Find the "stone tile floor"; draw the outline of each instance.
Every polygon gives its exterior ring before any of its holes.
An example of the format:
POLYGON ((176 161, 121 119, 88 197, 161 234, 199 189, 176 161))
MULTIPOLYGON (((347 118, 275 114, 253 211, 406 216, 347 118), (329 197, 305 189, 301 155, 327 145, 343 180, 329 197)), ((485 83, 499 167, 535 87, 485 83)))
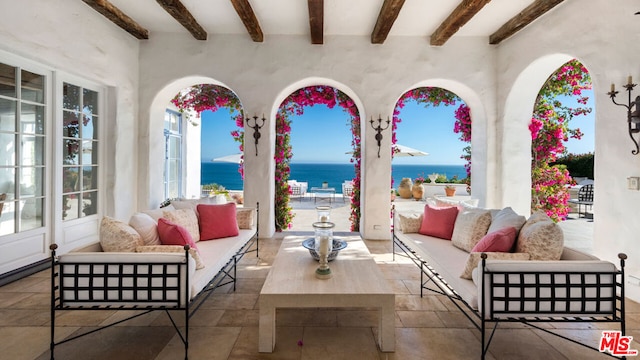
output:
MULTIPOLYGON (((449 300, 437 294, 419 295, 419 273, 415 265, 400 257, 393 261, 390 241, 366 241, 386 280, 396 293, 396 352, 381 353, 376 346, 377 312, 360 309, 332 309, 278 310, 277 348, 273 354, 258 354, 258 295, 283 236, 309 234, 304 226, 314 221, 315 213, 313 205, 299 210, 292 232, 279 233, 272 238, 260 240, 260 257, 250 253, 240 263, 238 269, 239 282, 235 293, 229 287, 218 289, 191 318, 189 359, 403 359, 476 359, 480 357, 480 334, 449 300)), ((46 270, 0 288, 0 359, 49 359, 50 327, 50 271, 46 270)), ((164 312, 155 312, 56 347, 56 359, 158 360, 183 358, 183 346, 164 312)), ((607 356, 519 324, 506 324, 499 327, 489 350, 487 359, 603 359, 607 356)), ((123 318, 123 311, 70 311, 57 313, 56 341, 123 318)), ((613 324, 553 324, 543 325, 593 345, 598 345, 602 330, 613 330, 613 324)), ((640 304, 627 300, 627 334, 640 340, 640 304)), ((576 220, 568 231, 582 231, 580 247, 589 250, 588 223, 576 220)), ((336 203, 337 210, 331 216, 338 218, 347 216, 348 207, 336 203)), ((640 343, 633 341, 631 349, 640 349, 640 343)))

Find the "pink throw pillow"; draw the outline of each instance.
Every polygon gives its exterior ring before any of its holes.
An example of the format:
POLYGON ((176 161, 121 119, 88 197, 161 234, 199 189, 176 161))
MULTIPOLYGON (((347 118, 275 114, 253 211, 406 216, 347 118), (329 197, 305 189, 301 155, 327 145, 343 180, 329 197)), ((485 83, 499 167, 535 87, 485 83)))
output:
POLYGON ((444 239, 451 240, 452 235, 455 223, 458 213, 458 207, 436 208, 426 205, 425 207, 423 219, 419 232, 420 234, 432 236, 444 239))
POLYGON ((171 222, 163 218, 158 218, 158 224, 157 229, 161 244, 164 245, 189 245, 193 249, 198 249, 192 237, 186 228, 171 222))
POLYGON ((208 240, 236 236, 239 234, 239 229, 236 216, 236 203, 226 203, 228 204, 216 205, 207 205, 201 204, 197 205, 197 210, 199 214, 200 230, 200 240, 208 240))
POLYGON ((516 239, 517 231, 515 227, 508 227, 490 233, 486 235, 476 244, 472 250, 472 252, 511 252, 516 239))

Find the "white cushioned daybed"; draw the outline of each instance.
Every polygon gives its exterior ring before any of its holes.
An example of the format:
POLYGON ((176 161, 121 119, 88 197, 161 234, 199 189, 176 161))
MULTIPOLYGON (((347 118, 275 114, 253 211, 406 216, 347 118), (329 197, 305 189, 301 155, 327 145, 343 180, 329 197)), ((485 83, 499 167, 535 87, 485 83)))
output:
POLYGON ((527 219, 508 208, 495 210, 428 204, 422 213, 393 211, 393 253, 408 257, 418 266, 421 276, 421 297, 425 289, 447 296, 482 333, 481 359, 485 356, 499 322, 520 322, 592 349, 598 349, 536 325, 539 322, 609 322, 618 323, 624 336, 624 254, 620 254, 620 270, 611 262, 600 260, 596 257, 564 246, 564 233, 544 212, 536 212, 527 219), (489 322, 494 323, 490 336, 486 339, 485 331, 489 322))
POLYGON ((56 254, 57 245, 52 244, 51 343, 51 356, 53 360, 55 346, 78 338, 95 331, 68 338, 59 342, 54 342, 55 312, 62 310, 146 310, 121 321, 103 327, 99 330, 142 315, 151 311, 164 310, 171 319, 185 346, 185 358, 187 358, 189 319, 215 289, 231 283, 235 292, 237 263, 246 253, 255 251, 258 257, 258 203, 255 208, 237 207, 234 203, 224 204, 212 204, 206 199, 174 201, 169 206, 159 209, 145 211, 132 215, 129 224, 107 217, 103 218, 100 228, 100 242, 60 255, 56 254), (183 310, 185 315, 184 331, 179 329, 168 310, 183 310))

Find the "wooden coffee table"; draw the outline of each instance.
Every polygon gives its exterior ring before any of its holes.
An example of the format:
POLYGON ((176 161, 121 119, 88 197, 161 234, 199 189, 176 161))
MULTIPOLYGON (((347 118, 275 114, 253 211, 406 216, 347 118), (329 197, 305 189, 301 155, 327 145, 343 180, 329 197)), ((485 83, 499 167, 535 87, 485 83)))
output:
POLYGON ((260 293, 259 306, 260 310, 259 325, 259 351, 269 353, 274 350, 276 342, 276 308, 317 308, 321 307, 334 308, 377 308, 379 312, 379 322, 378 341, 381 352, 395 352, 395 294, 391 290, 363 241, 357 234, 352 236, 337 236, 348 242, 347 248, 341 251, 336 260, 329 263, 333 276, 329 279, 323 280, 315 278, 315 270, 319 265, 301 244, 308 236, 291 236, 285 237, 260 293))

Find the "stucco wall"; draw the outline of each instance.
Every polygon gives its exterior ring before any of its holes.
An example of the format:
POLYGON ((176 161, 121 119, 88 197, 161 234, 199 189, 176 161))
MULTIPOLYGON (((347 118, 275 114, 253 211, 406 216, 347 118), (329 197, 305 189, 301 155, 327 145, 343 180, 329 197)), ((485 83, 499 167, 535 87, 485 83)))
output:
MULTIPOLYGON (((474 175, 479 174, 477 182, 474 178, 474 196, 480 197, 483 203, 495 204, 486 190, 492 176, 485 169, 495 165, 492 130, 495 117, 494 80, 494 52, 484 38, 453 39, 443 48, 430 47, 426 38, 389 38, 383 46, 370 44, 369 37, 339 36, 326 36, 323 46, 311 46, 307 36, 268 36, 264 43, 253 43, 247 36, 215 35, 205 42, 198 42, 185 35, 155 34, 150 40, 141 44, 140 62, 145 64, 140 70, 140 113, 142 134, 149 133, 149 146, 141 146, 141 157, 149 160, 149 169, 140 175, 149 177, 141 189, 141 202, 151 206, 159 203, 153 182, 161 178, 161 170, 152 159, 159 140, 153 113, 173 95, 165 89, 175 89, 177 82, 184 83, 186 78, 197 76, 209 78, 226 85, 238 95, 248 116, 266 114, 270 117, 260 140, 258 156, 251 152, 245 154, 245 203, 261 202, 261 235, 273 235, 273 181, 265 183, 264 179, 273 179, 273 160, 275 125, 273 120, 277 107, 293 84, 309 84, 309 79, 317 79, 324 84, 333 85, 353 96, 357 103, 362 103, 361 118, 367 121, 372 115, 391 116, 396 101, 407 90, 422 85, 441 86, 457 92, 471 107, 474 124, 474 175)), ((362 126, 365 145, 363 153, 363 215, 361 231, 369 239, 389 239, 389 214, 390 150, 390 131, 384 132, 383 149, 378 159, 374 132, 367 122, 362 126)))
MULTIPOLYGON (((497 48, 497 52, 499 141, 499 157, 502 161, 499 187, 504 189, 502 203, 515 205, 519 209, 526 208, 530 197, 528 188, 519 185, 529 181, 528 168, 523 156, 529 140, 526 129, 535 97, 532 87, 543 82, 550 73, 545 74, 542 70, 557 67, 568 58, 577 58, 589 69, 594 86, 596 125, 595 165, 594 248, 596 256, 618 263, 617 254, 622 251, 628 255, 627 274, 640 276, 640 247, 637 239, 640 232, 640 223, 634 219, 640 197, 640 192, 627 190, 626 178, 630 176, 640 176, 640 156, 631 154, 631 150, 635 148, 628 136, 625 110, 614 105, 606 94, 612 81, 621 90, 628 74, 634 76, 636 84, 640 78, 640 69, 634 44, 640 33, 640 17, 632 15, 639 10, 637 2, 629 0, 616 1, 615 7, 605 0, 589 0, 577 2, 566 2, 497 48), (532 70, 539 72, 537 77, 533 76, 532 70)), ((640 287, 632 285, 627 288, 629 297, 640 300, 640 287)), ((626 101, 626 93, 618 96, 618 101, 626 101)))
POLYGON ((105 167, 107 188, 105 193, 106 213, 117 218, 127 219, 136 208, 136 187, 137 161, 131 154, 137 152, 137 140, 138 41, 117 27, 81 1, 69 0, 48 1, 30 0, 13 1, 1 0, 2 18, 0 25, 0 49, 50 67, 108 87, 107 107, 103 121, 107 123, 102 139, 107 139, 105 148, 107 163, 105 167))

